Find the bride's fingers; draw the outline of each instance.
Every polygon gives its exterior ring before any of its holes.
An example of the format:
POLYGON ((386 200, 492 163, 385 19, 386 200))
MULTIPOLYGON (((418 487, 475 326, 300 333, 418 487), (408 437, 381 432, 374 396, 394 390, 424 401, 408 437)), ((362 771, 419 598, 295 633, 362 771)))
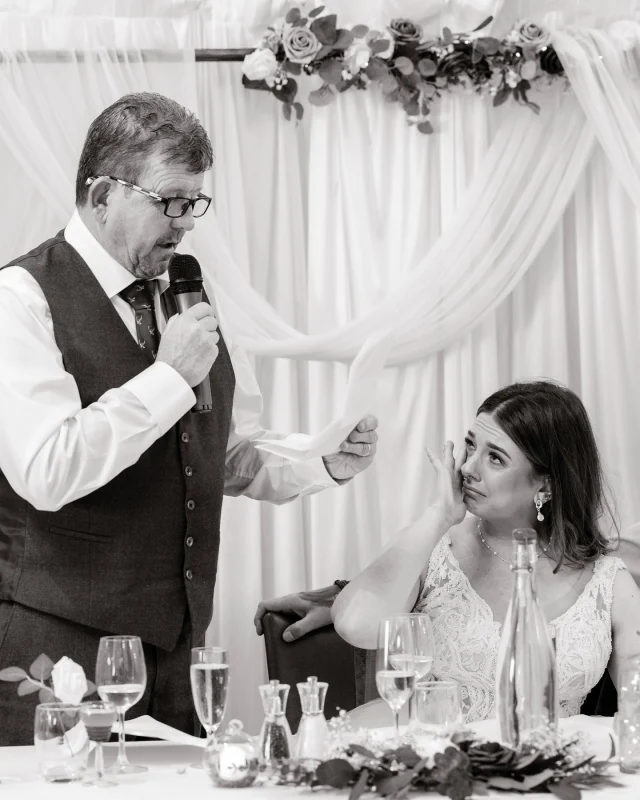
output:
POLYGON ((454 467, 457 473, 461 470, 461 468, 466 461, 467 457, 467 448, 463 445, 459 452, 455 455, 454 467))
POLYGON ((443 461, 445 467, 450 470, 454 467, 455 459, 454 461, 453 450, 454 446, 452 441, 447 440, 443 448, 444 452, 443 461))

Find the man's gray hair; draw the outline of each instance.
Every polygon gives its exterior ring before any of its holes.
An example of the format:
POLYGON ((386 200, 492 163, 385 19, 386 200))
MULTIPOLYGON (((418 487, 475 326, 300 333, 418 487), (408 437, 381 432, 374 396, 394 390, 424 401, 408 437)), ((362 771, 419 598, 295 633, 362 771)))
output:
POLYGON ((213 164, 213 153, 210 140, 202 125, 193 113, 173 100, 157 93, 141 92, 125 95, 108 107, 91 123, 84 144, 79 163, 76 180, 76 205, 83 205, 86 201, 89 189, 86 183, 88 178, 104 175, 111 175, 136 184, 146 167, 149 156, 161 152, 168 163, 179 163, 195 174, 208 170, 213 164))

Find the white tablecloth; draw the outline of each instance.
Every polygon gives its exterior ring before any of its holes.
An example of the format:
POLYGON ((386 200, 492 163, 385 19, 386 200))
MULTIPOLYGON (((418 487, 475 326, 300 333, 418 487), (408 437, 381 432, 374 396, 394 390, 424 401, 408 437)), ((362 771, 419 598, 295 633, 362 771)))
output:
MULTIPOLYGON (((132 742, 127 744, 130 761, 150 766, 149 772, 141 775, 116 777, 118 787, 106 790, 105 799, 112 800, 174 800, 179 797, 183 800, 205 796, 211 800, 243 800, 291 800, 348 797, 348 792, 323 790, 321 795, 306 788, 253 785, 246 789, 221 789, 213 786, 204 770, 193 769, 189 766, 202 758, 202 748, 165 741, 151 742, 132 742)), ((84 787, 80 783, 48 784, 39 775, 34 747, 0 747, 0 800, 43 800, 90 799, 103 792, 93 787, 84 787)), ((622 775, 614 765, 611 775, 621 784, 620 788, 583 792, 583 800, 638 800, 640 796, 640 775, 622 775)), ((576 717, 562 722, 572 729, 581 729, 591 735, 595 743, 606 746, 606 729, 610 727, 610 722, 593 718, 576 717), (600 730, 604 741, 596 742, 600 730)), ((489 797, 503 800, 548 799, 550 794, 537 794, 501 793, 490 793, 489 797)), ((108 766, 116 757, 117 744, 106 744, 105 749, 105 762, 108 766)), ((479 732, 493 738, 492 722, 478 723, 479 732)), ((420 797, 439 798, 436 793, 420 797)))

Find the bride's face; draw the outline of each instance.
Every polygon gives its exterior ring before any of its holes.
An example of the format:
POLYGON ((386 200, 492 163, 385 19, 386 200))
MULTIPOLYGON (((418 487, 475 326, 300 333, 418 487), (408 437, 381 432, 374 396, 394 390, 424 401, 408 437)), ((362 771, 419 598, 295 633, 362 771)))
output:
POLYGON ((544 490, 544 480, 535 475, 532 466, 521 449, 507 435, 490 414, 480 413, 465 438, 467 453, 466 460, 462 467, 464 502, 471 513, 486 520, 514 520, 514 526, 527 524, 532 526, 536 515, 534 500, 537 492, 544 490))

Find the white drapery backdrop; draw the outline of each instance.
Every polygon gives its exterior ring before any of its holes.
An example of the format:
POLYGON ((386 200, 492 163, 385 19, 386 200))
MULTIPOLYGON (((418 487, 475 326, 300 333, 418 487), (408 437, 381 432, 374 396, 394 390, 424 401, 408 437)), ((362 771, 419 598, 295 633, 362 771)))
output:
POLYGON ((392 367, 385 371, 374 410, 380 418, 381 441, 376 465, 349 486, 278 508, 238 498, 225 503, 222 546, 211 640, 229 646, 234 673, 229 711, 255 730, 261 717, 256 686, 265 676, 262 648, 250 622, 259 599, 350 577, 367 563, 400 527, 415 518, 431 495, 431 477, 422 446, 460 438, 481 400, 495 388, 520 377, 546 376, 563 381, 580 393, 592 417, 625 525, 639 518, 636 411, 640 392, 633 364, 638 331, 639 97, 629 42, 635 34, 632 26, 618 39, 606 33, 612 21, 634 17, 632 3, 608 3, 606 16, 596 3, 559 3, 493 2, 342 1, 338 10, 344 23, 411 16, 435 31, 444 22, 461 31, 495 12, 494 31, 505 31, 516 16, 540 17, 548 11, 575 88, 573 95, 544 94, 540 118, 523 108, 491 108, 488 101, 462 94, 445 100, 436 114, 436 134, 428 138, 407 127, 400 108, 385 105, 376 92, 347 94, 332 107, 311 110, 301 127, 286 123, 274 98, 242 89, 238 64, 196 64, 184 48, 250 46, 286 4, 234 0, 211 2, 150 0, 131 6, 113 1, 90 11, 76 3, 38 1, 27 19, 0 2, 0 45, 0 165, 3 176, 0 259, 3 264, 63 227, 72 209, 75 167, 88 122, 104 107, 126 91, 149 89, 166 93, 197 111, 212 137, 217 161, 211 178, 217 218, 200 221, 192 246, 204 267, 215 271, 218 305, 234 335, 257 353, 256 370, 265 400, 265 423, 281 431, 317 431, 340 409, 347 364, 365 338, 391 317, 399 322, 392 367), (54 48, 65 51, 53 62, 14 52, 54 48), (145 61, 139 51, 150 47, 165 52, 145 61), (130 50, 114 60, 113 47, 130 50))

